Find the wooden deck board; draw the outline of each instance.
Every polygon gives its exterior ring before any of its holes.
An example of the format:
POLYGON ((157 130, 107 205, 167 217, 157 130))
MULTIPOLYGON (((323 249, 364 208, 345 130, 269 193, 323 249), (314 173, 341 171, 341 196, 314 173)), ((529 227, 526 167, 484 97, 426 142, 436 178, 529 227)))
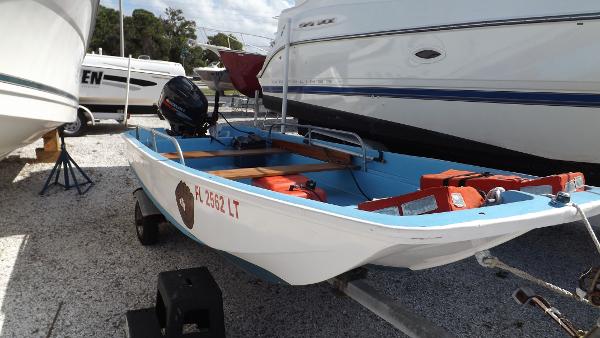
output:
POLYGON ((351 166, 333 163, 320 163, 316 164, 306 164, 282 166, 264 167, 244 168, 223 170, 211 171, 207 172, 210 174, 233 180, 252 178, 258 178, 271 176, 290 175, 309 172, 317 172, 339 170, 351 168, 351 166))
MULTIPOLYGON (((288 153, 289 151, 279 148, 265 148, 261 149, 233 150, 207 151, 191 151, 183 152, 184 159, 214 158, 219 157, 251 156, 254 155, 264 155, 277 154, 288 153)), ((162 153, 162 155, 168 159, 175 160, 179 160, 179 155, 175 151, 170 153, 162 153)))
POLYGON ((348 165, 352 162, 352 157, 350 154, 317 146, 313 146, 305 144, 302 144, 279 140, 273 140, 272 143, 273 147, 284 149, 290 152, 324 161, 348 165))

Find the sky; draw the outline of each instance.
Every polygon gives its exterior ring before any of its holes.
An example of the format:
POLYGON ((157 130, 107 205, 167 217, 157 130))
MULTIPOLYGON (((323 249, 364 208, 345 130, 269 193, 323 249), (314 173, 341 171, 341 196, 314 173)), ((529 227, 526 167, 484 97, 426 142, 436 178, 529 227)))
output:
MULTIPOLYGON (((170 7, 183 10, 184 16, 189 20, 194 20, 197 26, 226 31, 243 32, 272 38, 277 29, 277 20, 273 18, 278 16, 282 10, 293 6, 295 0, 123 0, 124 11, 126 15, 130 15, 134 9, 141 8, 152 12, 158 16, 164 13, 165 8, 170 7)), ((267 47, 269 43, 267 40, 244 36, 244 43, 267 47)), ((119 4, 118 0, 101 0, 100 4, 107 7, 118 9, 119 4)), ((197 34, 199 42, 205 42, 205 32, 200 28, 197 34)), ((206 30, 207 35, 213 35, 217 32, 206 30)))

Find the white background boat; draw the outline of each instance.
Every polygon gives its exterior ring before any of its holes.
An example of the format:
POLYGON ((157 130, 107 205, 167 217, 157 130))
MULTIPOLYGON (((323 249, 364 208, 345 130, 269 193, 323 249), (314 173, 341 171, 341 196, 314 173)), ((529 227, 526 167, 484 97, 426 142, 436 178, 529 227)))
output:
POLYGON ((222 95, 225 90, 233 90, 235 89, 230 79, 229 74, 226 68, 220 67, 218 62, 216 62, 207 67, 199 67, 193 69, 195 75, 199 77, 202 81, 205 84, 211 89, 215 91, 221 92, 222 95))
POLYGON ((78 1, 54 0, 32 1, 0 1, 0 114, 0 159, 15 149, 33 142, 46 132, 63 124, 74 120, 77 113, 81 65, 94 23, 99 0, 84 0, 78 1))
POLYGON ((442 157, 469 151, 493 158, 498 155, 576 162, 571 168, 600 163, 600 137, 597 131, 600 121, 600 68, 597 63, 600 56, 600 1, 590 0, 573 2, 540 0, 526 1, 486 1, 464 0, 448 2, 433 1, 377 1, 307 0, 281 14, 276 42, 259 77, 265 96, 265 104, 269 109, 281 110, 284 61, 285 28, 288 19, 292 19, 289 89, 289 112, 304 121, 331 127, 353 130, 394 148, 442 157))
MULTIPOLYGON (((87 54, 83 62, 80 95, 80 104, 88 108, 93 112, 116 112, 124 109, 129 58, 92 54, 87 54)), ((129 102, 129 111, 141 113, 156 113, 157 102, 164 85, 175 76, 185 76, 185 71, 182 65, 178 63, 155 60, 131 59, 131 72, 129 102)))

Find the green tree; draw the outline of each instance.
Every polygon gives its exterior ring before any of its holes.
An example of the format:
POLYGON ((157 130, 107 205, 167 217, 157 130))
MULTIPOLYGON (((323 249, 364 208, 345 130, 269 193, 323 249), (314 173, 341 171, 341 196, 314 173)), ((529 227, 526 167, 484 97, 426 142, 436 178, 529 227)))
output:
POLYGON ((120 44, 119 21, 119 12, 110 8, 99 6, 94 33, 89 45, 89 51, 98 51, 98 48, 103 48, 103 53, 110 55, 120 55, 120 44))
MULTIPOLYGON (((208 44, 225 47, 235 50, 243 50, 243 45, 234 35, 230 34, 228 35, 223 33, 219 33, 212 36, 207 36, 208 44)), ((218 56, 213 52, 207 49, 204 53, 204 59, 209 63, 211 63, 219 60, 219 56, 218 56)))
POLYGON ((189 50, 189 54, 186 59, 186 65, 190 70, 187 74, 191 74, 191 70, 192 69, 198 67, 205 67, 207 64, 205 60, 204 59, 204 51, 202 48, 198 47, 194 47, 189 50))
POLYGON ((126 44, 126 55, 130 54, 137 58, 140 55, 148 55, 153 59, 168 59, 166 35, 162 21, 151 12, 141 9, 135 9, 130 17, 124 17, 124 25, 126 44))
POLYGON ((243 50, 243 44, 237 40, 235 36, 231 34, 228 35, 223 33, 219 33, 208 37, 208 43, 214 45, 220 46, 227 47, 234 50, 243 50))
POLYGON ((196 23, 191 20, 187 20, 183 15, 183 11, 179 9, 174 9, 169 7, 165 11, 165 17, 162 19, 167 41, 167 47, 169 60, 182 63, 188 74, 192 72, 192 64, 186 63, 186 59, 190 54, 190 48, 188 45, 188 40, 197 38, 196 33, 196 23))
MULTIPOLYGON (((196 25, 194 21, 186 19, 180 9, 167 8, 163 17, 157 17, 151 12, 141 9, 135 9, 130 16, 124 16, 125 51, 125 55, 131 55, 136 58, 142 55, 149 55, 152 59, 176 62, 183 64, 188 74, 192 73, 192 68, 206 65, 203 49, 196 47, 190 47, 187 42, 191 39, 196 40, 196 25)), ((100 5, 94 34, 90 42, 89 51, 95 51, 103 47, 103 54, 120 56, 120 44, 119 11, 109 8, 100 5)))

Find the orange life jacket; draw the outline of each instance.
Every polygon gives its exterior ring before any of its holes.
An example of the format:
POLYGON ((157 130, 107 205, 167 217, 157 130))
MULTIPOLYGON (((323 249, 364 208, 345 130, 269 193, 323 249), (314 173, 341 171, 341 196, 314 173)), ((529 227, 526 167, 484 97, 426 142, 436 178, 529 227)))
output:
POLYGON ((386 214, 400 216, 416 215, 436 213, 477 208, 483 206, 485 201, 481 194, 475 189, 471 187, 435 187, 422 190, 405 195, 361 203, 357 206, 359 210, 370 211, 386 214))

